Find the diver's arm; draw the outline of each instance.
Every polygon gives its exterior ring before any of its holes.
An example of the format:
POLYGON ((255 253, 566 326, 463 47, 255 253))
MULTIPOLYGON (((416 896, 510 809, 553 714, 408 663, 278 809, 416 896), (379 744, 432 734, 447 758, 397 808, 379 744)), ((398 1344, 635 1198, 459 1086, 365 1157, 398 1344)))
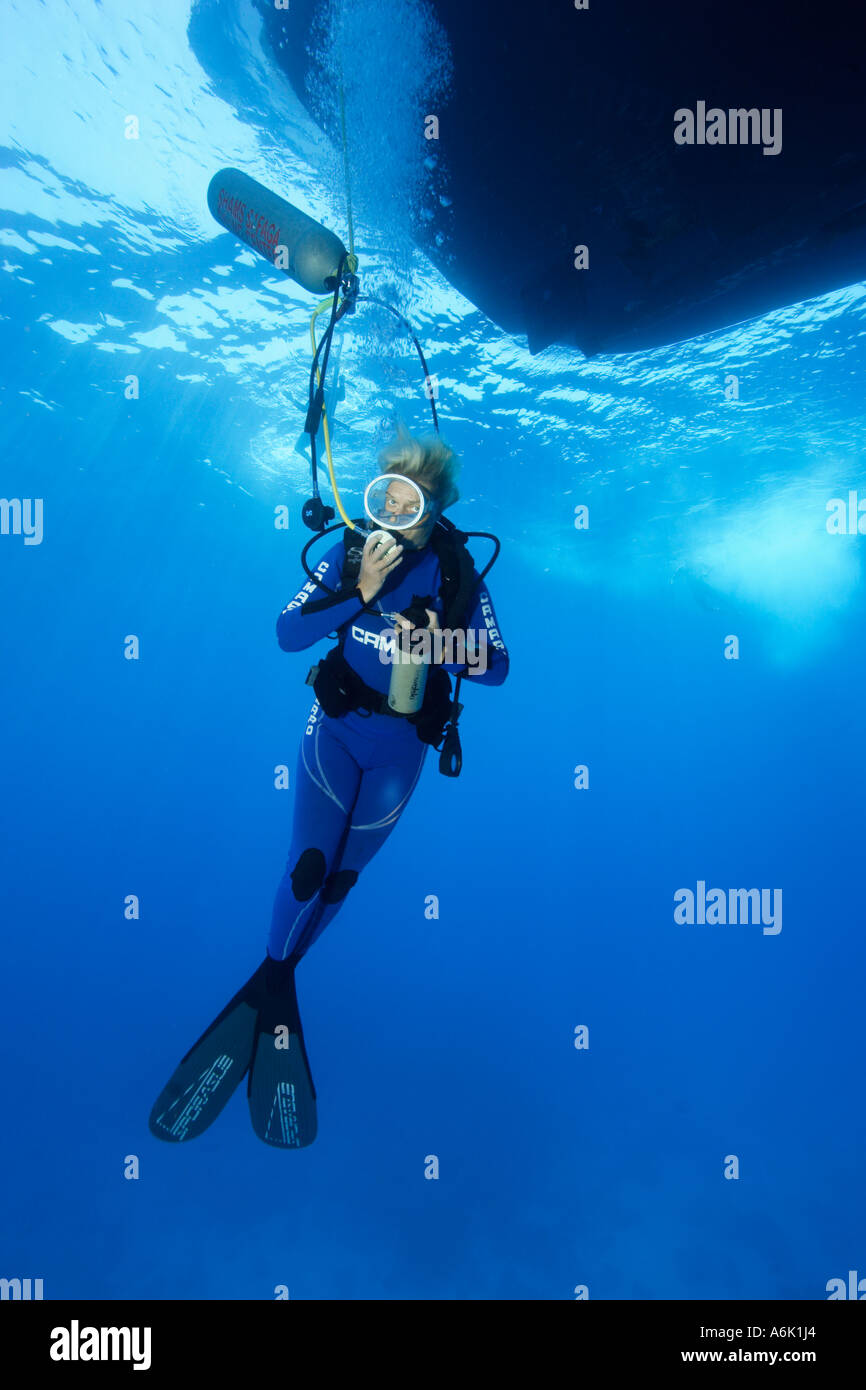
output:
POLYGON ((403 547, 388 533, 380 529, 368 534, 363 549, 357 586, 351 589, 343 589, 342 572, 345 556, 345 547, 342 539, 332 546, 314 572, 322 585, 308 580, 282 612, 277 621, 277 634, 280 647, 286 651, 298 651, 310 646, 359 616, 382 588, 387 578, 402 560, 403 547), (337 600, 336 594, 346 595, 337 600))
POLYGON ((298 651, 309 647, 359 616, 378 593, 391 573, 401 561, 403 548, 390 534, 380 529, 368 534, 364 545, 357 586, 351 589, 343 589, 342 572, 345 556, 345 547, 342 538, 334 544, 314 571, 321 584, 308 580, 276 620, 279 646, 285 651, 298 651))
POLYGON ((467 651, 467 663, 441 663, 443 669, 453 675, 459 674, 475 683, 495 686, 503 683, 507 677, 510 663, 506 647, 499 631, 498 623, 487 586, 482 584, 478 587, 467 627, 468 631, 477 634, 479 643, 485 644, 486 669, 481 669, 483 662, 469 659, 472 654, 471 649, 467 651))
POLYGON ((328 597, 327 589, 338 591, 341 586, 341 573, 344 548, 342 539, 331 548, 314 572, 328 589, 307 581, 278 617, 276 627, 278 641, 281 649, 289 653, 306 649, 360 615, 366 605, 358 588, 346 590, 346 598, 320 609, 314 608, 312 612, 306 605, 328 597))

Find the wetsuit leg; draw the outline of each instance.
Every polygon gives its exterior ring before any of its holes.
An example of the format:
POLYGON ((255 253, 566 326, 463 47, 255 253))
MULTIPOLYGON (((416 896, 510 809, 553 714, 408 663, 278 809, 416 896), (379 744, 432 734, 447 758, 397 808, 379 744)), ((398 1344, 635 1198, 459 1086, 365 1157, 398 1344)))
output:
MULTIPOLYGON (((400 734, 407 733, 408 737, 381 737, 378 743, 353 737, 353 748, 364 769, 355 803, 339 854, 326 881, 318 910, 310 919, 302 936, 294 948, 299 957, 307 952, 335 916, 360 873, 385 843, 407 805, 422 770, 427 748, 409 726, 399 725, 400 734)), ((390 734, 393 726, 389 720, 384 732, 390 734)))
POLYGON ((278 959, 300 959, 335 916, 362 869, 384 843, 407 804, 423 766, 426 749, 410 726, 383 716, 368 719, 352 714, 338 720, 330 720, 315 707, 301 745, 298 766, 293 834, 287 869, 276 896, 267 953, 278 959))
POLYGON ((285 873, 276 891, 267 950, 271 957, 281 960, 289 956, 319 907, 323 889, 341 846, 361 781, 362 770, 342 738, 339 722, 325 717, 315 705, 302 740, 297 763, 292 837, 285 873))

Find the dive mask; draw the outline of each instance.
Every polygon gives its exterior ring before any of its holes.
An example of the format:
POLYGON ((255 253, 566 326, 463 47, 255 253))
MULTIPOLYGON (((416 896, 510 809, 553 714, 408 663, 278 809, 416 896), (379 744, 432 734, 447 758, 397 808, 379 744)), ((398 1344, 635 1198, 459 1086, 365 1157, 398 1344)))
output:
POLYGON ((391 531, 405 531, 417 526, 429 513, 434 503, 413 480, 396 473, 388 473, 375 478, 366 489, 364 497, 365 512, 377 527, 383 527, 391 531))

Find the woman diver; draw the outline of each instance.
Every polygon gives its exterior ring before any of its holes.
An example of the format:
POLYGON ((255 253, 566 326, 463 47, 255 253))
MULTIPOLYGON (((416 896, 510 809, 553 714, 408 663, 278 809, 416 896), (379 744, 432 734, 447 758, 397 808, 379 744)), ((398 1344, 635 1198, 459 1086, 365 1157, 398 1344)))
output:
POLYGON ((451 696, 450 675, 487 685, 502 685, 510 666, 489 594, 463 543, 465 538, 442 515, 458 498, 456 456, 439 436, 418 440, 401 426, 394 441, 379 456, 384 471, 366 489, 367 530, 343 533, 276 621, 279 646, 298 653, 336 631, 340 642, 308 676, 317 696, 301 739, 297 767, 293 830, 285 873, 277 889, 265 961, 185 1057, 153 1107, 149 1128, 160 1138, 175 1142, 197 1136, 215 1119, 247 1071, 250 1112, 255 1131, 267 1144, 291 1148, 309 1145, 316 1135, 315 1091, 309 1071, 294 986, 295 967, 343 905, 359 874, 387 840, 415 789, 429 746, 444 743, 439 769, 451 775, 460 705, 451 696), (433 656, 398 659, 397 648, 418 647, 419 636, 433 656), (418 661, 427 662, 423 683, 418 678, 418 661))

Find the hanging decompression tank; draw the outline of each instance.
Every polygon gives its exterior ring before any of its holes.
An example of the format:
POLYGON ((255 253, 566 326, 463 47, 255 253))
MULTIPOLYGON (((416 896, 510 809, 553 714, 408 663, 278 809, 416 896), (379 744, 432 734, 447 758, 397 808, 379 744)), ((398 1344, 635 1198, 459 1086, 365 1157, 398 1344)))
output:
POLYGON ((207 197, 209 209, 219 223, 312 294, 322 295, 335 290, 341 260, 348 254, 341 239, 306 214, 238 169, 226 168, 214 175, 209 185, 207 197))

